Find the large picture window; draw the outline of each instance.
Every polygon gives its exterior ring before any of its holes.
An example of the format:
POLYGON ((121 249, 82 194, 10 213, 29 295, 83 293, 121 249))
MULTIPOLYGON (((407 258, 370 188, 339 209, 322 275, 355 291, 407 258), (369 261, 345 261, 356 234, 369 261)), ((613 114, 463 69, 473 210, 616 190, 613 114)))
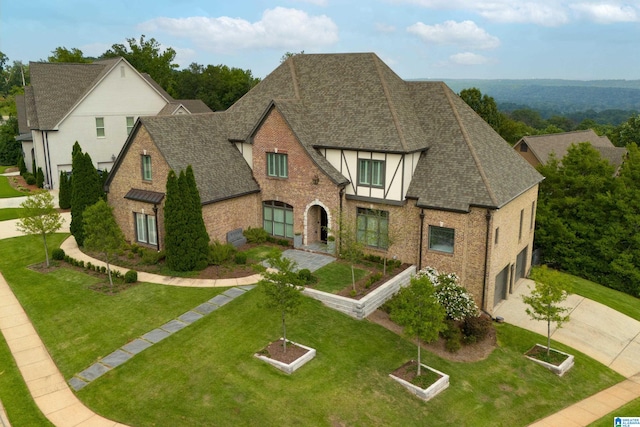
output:
POLYGON ((272 177, 287 178, 288 176, 287 154, 281 153, 267 153, 267 174, 272 177))
POLYGON ((382 187, 384 186, 384 168, 385 162, 381 160, 359 159, 358 166, 358 184, 363 186, 382 187))
POLYGON ((294 238, 293 227, 293 207, 285 203, 274 201, 263 202, 263 227, 270 235, 288 238, 294 238))
POLYGON ((143 180, 147 181, 151 181, 152 179, 151 158, 151 156, 147 155, 143 155, 142 158, 142 176, 143 180))
POLYGON ((451 228, 440 227, 436 226, 429 226, 429 249, 442 252, 449 253, 454 253, 454 246, 455 230, 451 228))
POLYGON ((357 240, 362 243, 368 246, 383 249, 388 248, 389 241, 388 236, 389 214, 387 211, 377 210, 362 208, 357 208, 357 240))
POLYGON ((147 215, 142 213, 135 213, 136 236, 136 240, 139 242, 148 244, 153 245, 157 245, 156 221, 156 217, 151 215, 147 215))

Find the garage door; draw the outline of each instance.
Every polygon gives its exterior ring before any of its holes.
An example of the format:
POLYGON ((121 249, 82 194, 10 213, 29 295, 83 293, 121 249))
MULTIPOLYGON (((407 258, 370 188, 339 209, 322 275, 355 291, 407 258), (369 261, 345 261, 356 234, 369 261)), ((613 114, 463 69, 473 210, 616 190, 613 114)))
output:
POLYGON ((527 259, 528 248, 526 246, 518 255, 516 261, 516 275, 515 280, 525 277, 526 273, 527 259))
POLYGON ((509 266, 507 265, 496 277, 495 282, 494 305, 495 306, 501 301, 506 298, 507 287, 508 283, 509 271, 509 266))

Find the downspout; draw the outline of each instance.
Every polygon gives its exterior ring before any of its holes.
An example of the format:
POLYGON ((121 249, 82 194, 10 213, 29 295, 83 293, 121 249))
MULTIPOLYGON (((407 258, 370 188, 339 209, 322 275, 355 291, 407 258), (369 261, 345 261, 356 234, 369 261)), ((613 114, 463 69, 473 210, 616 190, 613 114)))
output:
MULTIPOLYGON (((342 225, 344 220, 343 216, 343 197, 345 193, 345 188, 344 186, 340 188, 339 193, 339 217, 340 225, 342 225)), ((338 242, 338 250, 337 254, 341 254, 342 239, 340 238, 338 242)), ((341 229, 340 232, 340 237, 341 235, 341 229)))
POLYGON ((486 297, 488 281, 489 257, 489 251, 491 232, 491 226, 492 214, 490 209, 488 208, 485 216, 486 220, 486 236, 485 251, 484 274, 484 278, 482 298, 482 310, 488 314, 486 308, 486 297))
MULTIPOLYGON (((43 137, 43 148, 44 154, 45 160, 44 158, 44 163, 46 174, 48 184, 50 189, 52 188, 52 178, 51 174, 50 155, 48 140, 48 132, 44 130, 43 137)), ((33 171, 34 175, 36 174, 36 171, 33 171)))
POLYGON ((422 264, 423 248, 423 240, 424 224, 424 220, 425 216, 424 209, 421 209, 419 216, 420 218, 420 227, 419 248, 418 270, 419 272, 421 269, 422 264))

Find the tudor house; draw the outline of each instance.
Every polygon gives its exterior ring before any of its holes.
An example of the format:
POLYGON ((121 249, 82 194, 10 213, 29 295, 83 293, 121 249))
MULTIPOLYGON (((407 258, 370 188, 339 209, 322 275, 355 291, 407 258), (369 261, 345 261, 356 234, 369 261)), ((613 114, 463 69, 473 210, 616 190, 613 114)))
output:
POLYGON ((386 254, 419 267, 432 266, 442 271, 457 273, 480 307, 489 312, 512 291, 518 279, 529 274, 538 187, 542 177, 459 97, 442 82, 408 82, 401 79, 373 53, 354 54, 301 54, 289 58, 225 112, 169 117, 140 117, 117 159, 107 184, 108 198, 127 240, 160 250, 163 246, 163 202, 168 171, 193 167, 203 206, 203 215, 211 240, 225 241, 227 232, 237 228, 262 227, 274 236, 291 238, 300 233, 305 244, 326 240, 337 228, 340 215, 353 227, 358 238, 371 253, 386 254))
POLYGON ((110 170, 137 118, 141 116, 200 113, 211 111, 201 100, 175 100, 158 85, 149 75, 140 73, 123 58, 113 58, 87 63, 54 63, 34 62, 30 63, 31 86, 25 87, 25 95, 16 97, 20 135, 16 138, 21 142, 26 166, 32 174, 32 164, 42 168, 45 176, 45 183, 48 188, 57 188, 60 172, 71 172, 71 156, 73 144, 78 141, 84 152, 89 153, 97 170, 110 170))

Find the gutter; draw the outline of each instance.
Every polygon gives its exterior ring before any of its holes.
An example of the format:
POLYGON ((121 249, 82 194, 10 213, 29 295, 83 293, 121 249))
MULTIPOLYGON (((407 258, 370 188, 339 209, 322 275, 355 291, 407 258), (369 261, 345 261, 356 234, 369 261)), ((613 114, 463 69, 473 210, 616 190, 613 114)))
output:
POLYGON ((486 220, 486 234, 485 251, 484 274, 483 286, 482 299, 482 310, 486 312, 486 297, 488 281, 489 257, 489 249, 491 233, 491 228, 492 212, 488 208, 485 216, 486 220))
POLYGON ((424 226, 424 222, 425 216, 424 209, 421 209, 419 216, 420 218, 420 228, 419 249, 418 270, 419 271, 421 270, 423 251, 423 244, 424 226))

